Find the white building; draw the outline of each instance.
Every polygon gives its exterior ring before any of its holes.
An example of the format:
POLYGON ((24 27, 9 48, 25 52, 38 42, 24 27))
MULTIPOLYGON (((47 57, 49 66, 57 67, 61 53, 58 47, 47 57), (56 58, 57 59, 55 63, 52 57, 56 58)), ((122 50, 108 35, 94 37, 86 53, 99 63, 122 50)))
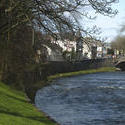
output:
POLYGON ((46 47, 47 51, 46 55, 47 53, 47 61, 64 61, 63 55, 62 54, 62 50, 59 48, 55 46, 56 47, 50 47, 46 45, 42 45, 45 47, 46 47))
MULTIPOLYGON (((104 45, 100 42, 102 41, 97 40, 87 37, 85 38, 83 38, 83 43, 82 41, 83 46, 82 49, 84 49, 80 52, 82 52, 82 56, 81 56, 80 60, 88 59, 97 58, 102 58, 104 53, 104 45)), ((61 53, 65 51, 70 52, 71 52, 74 47, 75 53, 77 50, 78 45, 77 42, 79 41, 73 41, 67 40, 65 39, 64 41, 60 40, 55 41, 53 40, 52 42, 59 45, 62 49, 62 52, 60 52, 56 50, 54 50, 54 52, 51 51, 50 53, 54 53, 49 55, 53 55, 53 60, 60 60, 60 61, 64 59, 61 58, 62 54, 61 53)))
MULTIPOLYGON (((55 40, 49 36, 49 38, 51 42, 52 43, 48 42, 48 45, 46 42, 41 44, 47 49, 46 55, 47 53, 47 60, 50 61, 64 61, 64 57, 63 53, 65 52, 69 52, 70 53, 73 49, 76 53, 76 56, 80 55, 80 60, 96 58, 102 58, 104 54, 104 51, 107 51, 104 49, 104 45, 98 40, 93 39, 89 37, 83 38, 82 37, 83 42, 80 42, 83 44, 81 48, 81 46, 80 44, 80 49, 82 48, 83 49, 79 52, 82 52, 82 55, 81 53, 79 54, 77 53, 78 49, 77 47, 79 46, 78 41, 78 39, 74 40, 75 41, 67 39, 61 40, 55 40)), ((78 58, 79 57, 76 57, 76 61, 78 58)))
POLYGON ((84 43, 83 44, 83 53, 84 57, 86 57, 90 59, 95 58, 102 58, 103 56, 104 46, 102 42, 98 40, 90 38, 91 37, 85 37, 87 38, 83 38, 84 43))

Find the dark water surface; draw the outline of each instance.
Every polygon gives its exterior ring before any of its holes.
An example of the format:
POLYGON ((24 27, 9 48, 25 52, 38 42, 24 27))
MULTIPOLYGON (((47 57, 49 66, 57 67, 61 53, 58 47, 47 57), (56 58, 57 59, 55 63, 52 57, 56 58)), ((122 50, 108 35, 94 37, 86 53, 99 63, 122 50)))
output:
POLYGON ((125 125, 125 72, 112 72, 108 73, 99 73, 79 76, 67 78, 62 78, 58 80, 54 81, 54 84, 50 86, 44 88, 38 91, 35 98, 36 104, 37 107, 46 113, 62 125, 125 125))

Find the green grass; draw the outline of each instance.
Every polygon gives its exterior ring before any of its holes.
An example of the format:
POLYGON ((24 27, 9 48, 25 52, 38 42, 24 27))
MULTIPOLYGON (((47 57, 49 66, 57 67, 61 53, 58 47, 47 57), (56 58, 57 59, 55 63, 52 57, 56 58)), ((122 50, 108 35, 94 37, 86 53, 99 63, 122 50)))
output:
POLYGON ((53 81, 51 80, 59 78, 63 77, 67 77, 79 75, 84 74, 88 74, 100 72, 111 72, 116 71, 116 68, 114 67, 101 67, 103 68, 95 69, 85 70, 73 72, 66 73, 62 73, 54 75, 49 76, 48 79, 49 81, 53 81))
POLYGON ((10 87, 0 82, 0 125, 55 125, 57 124, 53 122, 48 118, 44 115, 44 113, 39 112, 33 105, 27 102, 27 98, 23 92, 20 92, 10 88, 10 87))
MULTIPOLYGON (((27 102, 27 98, 25 94, 25 93, 17 91, 4 84, 1 81, 0 83, 0 125, 56 125, 56 123, 55 123, 45 116, 44 113, 40 112, 31 104, 27 102)), ((117 69, 110 67, 106 67, 108 68, 103 68, 88 70, 74 72, 58 74, 51 76, 48 77, 48 78, 50 81, 57 78, 64 77, 77 76, 75 75, 87 74, 99 72, 107 72, 114 71, 117 69)))

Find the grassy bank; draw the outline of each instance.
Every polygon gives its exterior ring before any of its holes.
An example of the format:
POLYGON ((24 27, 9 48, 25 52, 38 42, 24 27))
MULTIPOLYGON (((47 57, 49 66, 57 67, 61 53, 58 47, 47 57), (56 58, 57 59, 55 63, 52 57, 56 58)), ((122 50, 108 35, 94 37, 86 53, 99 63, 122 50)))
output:
MULTIPOLYGON (((4 84, 0 82, 0 125, 56 125, 56 123, 51 120, 44 115, 44 113, 39 112, 33 105, 27 102, 27 98, 25 94, 25 93, 17 91, 4 84)), ((112 67, 108 67, 104 68, 95 69, 80 71, 67 73, 63 73, 54 75, 48 77, 49 81, 50 81, 57 78, 64 77, 77 76, 75 75, 87 74, 99 72, 108 72, 115 71, 116 69, 112 67)), ((39 89, 41 88, 41 85, 40 85, 36 88, 39 89)), ((45 85, 47 84, 46 82, 45 85)), ((30 95, 33 96, 35 95, 30 95)), ((35 91, 36 93, 36 90, 35 91)))
POLYGON ((114 67, 103 67, 101 68, 95 69, 85 70, 73 72, 66 73, 62 73, 54 75, 49 76, 48 79, 49 81, 53 81, 51 80, 59 78, 63 77, 67 77, 79 75, 86 74, 88 74, 100 72, 111 72, 116 71, 116 68, 114 67))
POLYGON ((73 72, 66 73, 62 73, 49 76, 48 79, 48 83, 47 81, 39 82, 35 84, 34 83, 31 87, 30 85, 30 88, 27 93, 28 97, 30 98, 32 102, 34 102, 35 96, 35 95, 37 91, 38 90, 46 86, 50 85, 52 80, 57 79, 63 77, 67 77, 79 75, 83 74, 87 74, 99 72, 109 72, 114 71, 117 69, 113 67, 102 67, 104 68, 95 69, 85 70, 73 72))
POLYGON ((38 111, 37 110, 33 105, 27 102, 27 98, 23 92, 20 92, 12 89, 8 86, 0 82, 0 125, 55 125, 57 124, 53 122, 42 113, 38 111))

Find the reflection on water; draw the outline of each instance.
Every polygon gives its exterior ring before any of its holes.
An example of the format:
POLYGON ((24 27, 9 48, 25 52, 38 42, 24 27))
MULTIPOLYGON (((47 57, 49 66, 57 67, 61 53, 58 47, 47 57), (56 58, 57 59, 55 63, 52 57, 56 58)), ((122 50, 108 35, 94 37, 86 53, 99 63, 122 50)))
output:
POLYGON ((125 72, 113 72, 109 73, 99 73, 86 75, 76 76, 77 77, 64 78, 54 81, 54 84, 50 86, 44 88, 38 91, 36 95, 36 106, 40 109, 41 109, 54 119, 59 123, 62 125, 125 125, 125 72))

